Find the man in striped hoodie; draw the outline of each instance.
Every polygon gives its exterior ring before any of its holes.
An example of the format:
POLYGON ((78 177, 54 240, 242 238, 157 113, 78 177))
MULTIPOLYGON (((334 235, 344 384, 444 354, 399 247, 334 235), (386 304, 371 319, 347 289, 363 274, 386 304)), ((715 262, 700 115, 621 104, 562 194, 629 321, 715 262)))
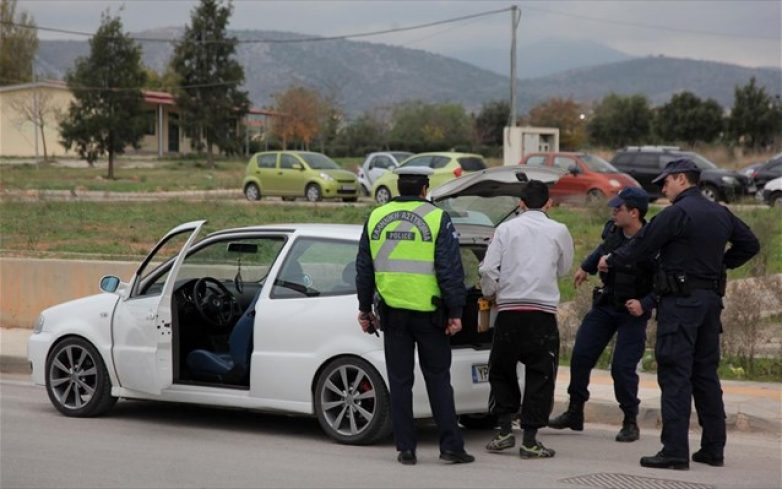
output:
POLYGON ((538 428, 546 426, 553 406, 555 380, 558 366, 559 340, 556 312, 560 297, 557 279, 569 274, 572 264, 574 251, 573 240, 566 226, 549 218, 545 213, 552 205, 546 184, 533 180, 528 183, 522 193, 520 206, 524 212, 517 217, 500 225, 497 229, 480 268, 483 296, 495 299, 498 311, 489 363, 489 378, 491 389, 489 404, 492 413, 499 417, 500 430, 487 446, 488 451, 501 451, 515 446, 515 439, 511 431, 511 421, 521 405, 521 423, 523 438, 519 453, 522 458, 546 458, 555 456, 554 450, 544 447, 536 438, 538 428), (522 401, 517 375, 517 362, 525 364, 524 396, 522 401))

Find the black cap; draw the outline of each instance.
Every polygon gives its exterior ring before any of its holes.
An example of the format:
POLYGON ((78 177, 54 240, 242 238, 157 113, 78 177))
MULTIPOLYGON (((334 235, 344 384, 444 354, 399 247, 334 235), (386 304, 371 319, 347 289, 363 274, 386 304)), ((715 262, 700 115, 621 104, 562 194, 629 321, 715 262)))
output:
POLYGON ((644 211, 648 211, 649 195, 644 189, 637 187, 629 187, 622 190, 608 202, 608 206, 613 207, 618 207, 624 204, 630 207, 644 211))
POLYGON ((668 175, 682 173, 695 173, 700 174, 701 170, 691 159, 685 158, 681 158, 667 163, 662 173, 653 179, 651 182, 660 186, 668 175))

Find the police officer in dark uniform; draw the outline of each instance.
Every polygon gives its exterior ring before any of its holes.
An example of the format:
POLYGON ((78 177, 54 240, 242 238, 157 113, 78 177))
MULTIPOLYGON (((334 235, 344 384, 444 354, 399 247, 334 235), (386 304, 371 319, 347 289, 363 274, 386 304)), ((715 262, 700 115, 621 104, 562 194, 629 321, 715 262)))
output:
POLYGON ((728 208, 708 200, 701 195, 697 185, 700 171, 692 160, 682 159, 669 162, 655 181, 672 204, 661 212, 629 243, 600 259, 599 269, 605 271, 660 254, 660 267, 655 276, 655 291, 659 297, 657 334, 655 353, 658 366, 658 382, 661 388, 662 450, 657 455, 640 458, 641 466, 653 468, 689 469, 688 430, 693 397, 702 432, 700 449, 691 455, 693 461, 714 466, 723 466, 726 439, 724 406, 717 368, 720 360, 719 337, 721 330, 720 316, 725 284, 725 270, 741 266, 759 251, 759 242, 747 225, 732 214, 728 208))
POLYGON ((401 168, 394 171, 399 175, 398 188, 401 195, 371 213, 363 231, 356 260, 356 280, 359 302, 359 322, 364 332, 373 332, 377 319, 372 311, 374 291, 380 296, 380 326, 384 334, 385 357, 390 390, 392 424, 399 462, 408 466, 416 463, 416 440, 412 393, 414 378, 414 354, 416 347, 432 410, 440 434, 440 460, 449 463, 468 463, 474 461, 474 457, 465 452, 463 439, 458 424, 450 378, 451 352, 448 336, 460 332, 462 310, 465 303, 464 273, 461 263, 458 239, 449 216, 425 199, 432 169, 419 167, 401 168))
MULTIPOLYGON (((591 370, 613 336, 617 337, 612 357, 611 370, 616 398, 624 414, 624 422, 615 440, 622 442, 632 442, 639 438, 637 419, 639 402, 638 393, 639 378, 636 372, 637 365, 644 354, 646 335, 646 324, 656 303, 652 291, 652 280, 657 261, 651 258, 599 273, 603 285, 594 289, 593 296, 593 307, 585 317, 577 333, 571 359, 569 392, 570 400, 568 409, 561 415, 549 421, 549 428, 583 431, 584 405, 589 397, 588 385, 591 370)), ((607 222, 602 233, 603 242, 583 261, 574 278, 576 288, 585 281, 588 274, 596 274, 599 258, 619 248, 640 231, 646 222, 644 217, 648 209, 649 196, 642 188, 625 188, 607 204, 612 208, 612 219, 607 222)))

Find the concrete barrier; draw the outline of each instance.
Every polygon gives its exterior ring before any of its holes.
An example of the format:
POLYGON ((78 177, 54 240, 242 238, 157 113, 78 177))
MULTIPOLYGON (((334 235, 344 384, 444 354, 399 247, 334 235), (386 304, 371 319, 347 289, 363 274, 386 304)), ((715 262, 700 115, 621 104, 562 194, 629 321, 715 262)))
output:
POLYGON ((34 321, 42 310, 56 304, 86 296, 99 293, 99 281, 103 275, 115 275, 126 281, 130 279, 138 266, 138 262, 94 261, 52 259, 37 259, 0 257, 0 326, 8 327, 32 328, 34 321))

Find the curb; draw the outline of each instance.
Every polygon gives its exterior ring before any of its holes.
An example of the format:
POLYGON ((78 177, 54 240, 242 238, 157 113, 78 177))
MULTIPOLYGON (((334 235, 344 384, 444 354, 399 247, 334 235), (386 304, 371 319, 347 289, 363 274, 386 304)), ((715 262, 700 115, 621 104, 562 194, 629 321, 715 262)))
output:
POLYGON ((0 373, 7 374, 23 374, 28 375, 32 374, 31 364, 26 357, 7 355, 0 355, 0 373))

